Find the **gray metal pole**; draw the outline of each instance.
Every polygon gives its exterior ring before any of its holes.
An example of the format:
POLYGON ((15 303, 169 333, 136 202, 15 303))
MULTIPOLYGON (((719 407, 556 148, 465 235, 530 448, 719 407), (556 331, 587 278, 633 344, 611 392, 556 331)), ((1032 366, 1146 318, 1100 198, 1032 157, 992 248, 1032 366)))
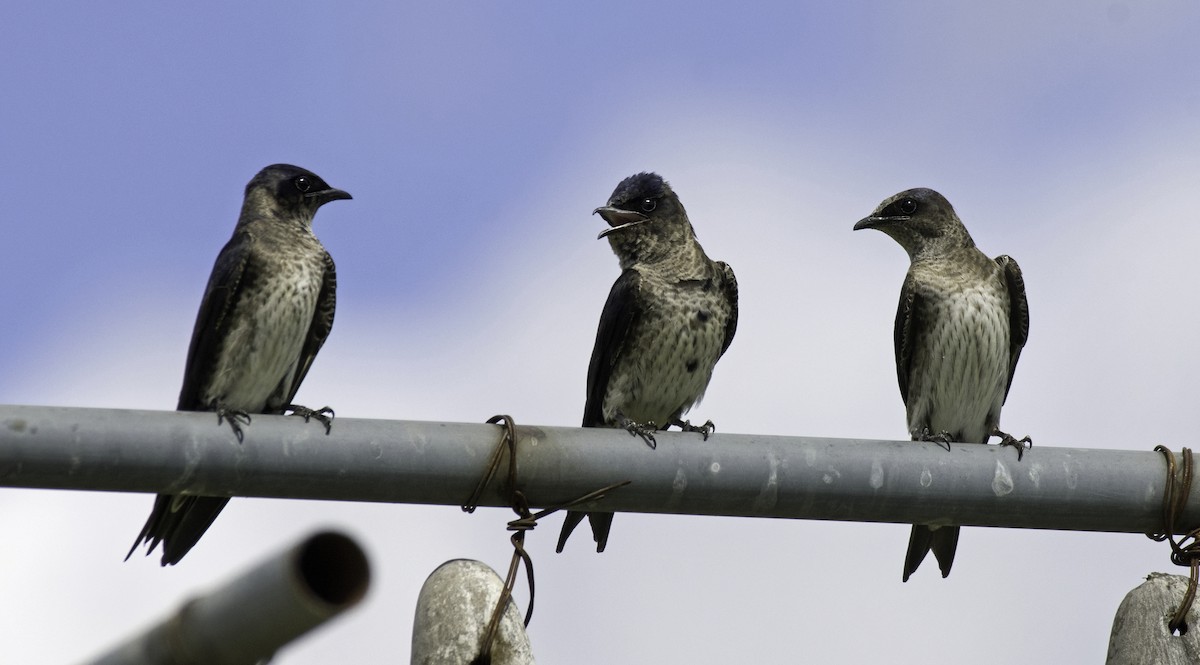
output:
MULTIPOLYGON (((533 506, 555 505, 616 482, 633 481, 593 506, 614 511, 793 518, 1144 533, 1159 529, 1166 464, 1157 452, 1074 449, 1037 445, 1018 462, 1015 449, 957 443, 948 451, 933 443, 723 434, 662 433, 655 451, 622 430, 518 426, 519 483, 533 506)), ((0 405, 0 486, 389 502, 455 505, 467 500, 501 435, 500 426, 337 418, 328 437, 322 427, 295 417, 255 416, 241 445, 213 414, 0 405)), ((1176 521, 1181 532, 1200 524, 1200 483, 1195 483, 1185 513, 1176 521)), ((481 498, 480 505, 505 506, 495 479, 481 498)))
MULTIPOLYGON (((418 597, 413 627, 411 665, 472 665, 480 655, 489 624, 504 585, 498 574, 485 564, 474 560, 459 559, 446 562, 433 571, 423 585, 418 597)), ((492 665, 534 665, 533 651, 515 600, 506 605, 490 653, 492 665)))
POLYGON ((1128 593, 1117 610, 1111 634, 1106 665, 1190 665, 1200 661, 1200 608, 1194 603, 1185 616, 1187 631, 1179 635, 1173 635, 1168 627, 1168 618, 1177 610, 1185 595, 1189 579, 1185 576, 1151 573, 1145 582, 1128 593))
POLYGON ((282 646, 358 603, 367 592, 369 570, 365 554, 353 540, 341 534, 323 531, 276 555, 212 592, 189 600, 172 616, 93 661, 91 665, 166 665, 188 663, 204 663, 208 665, 252 665, 270 657, 282 646))

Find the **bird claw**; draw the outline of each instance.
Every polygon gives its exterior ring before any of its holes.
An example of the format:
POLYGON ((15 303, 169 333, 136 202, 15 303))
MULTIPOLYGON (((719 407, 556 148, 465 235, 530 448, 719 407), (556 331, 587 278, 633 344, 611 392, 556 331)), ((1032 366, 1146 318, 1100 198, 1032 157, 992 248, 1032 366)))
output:
POLYGON ((300 405, 295 405, 289 404, 284 407, 284 410, 292 412, 288 415, 303 417, 307 424, 312 418, 324 425, 326 432, 326 436, 330 434, 332 422, 335 416, 334 410, 330 407, 326 406, 316 410, 300 405))
POLYGON ((227 421, 231 428, 238 442, 242 444, 244 437, 244 433, 242 427, 243 424, 248 426, 251 422, 251 418, 250 414, 243 410, 226 408, 215 400, 210 405, 210 409, 217 414, 219 425, 227 421))
POLYGON ((1000 437, 1002 441, 997 445, 1004 446, 1011 446, 1016 448, 1018 455, 1018 461, 1021 461, 1024 451, 1032 448, 1032 439, 1028 436, 1018 439, 1007 433, 995 428, 989 435, 989 437, 1000 437))
POLYGON ((951 435, 946 431, 942 431, 936 434, 931 433, 927 426, 920 433, 917 440, 927 442, 933 442, 943 447, 950 452, 950 445, 952 441, 951 435))
POLYGON ((647 445, 652 449, 656 449, 656 440, 653 433, 657 428, 656 422, 650 421, 642 424, 622 416, 620 420, 620 426, 631 434, 640 436, 647 445))
POLYGON ((685 432, 694 432, 702 434, 703 440, 707 441, 709 435, 715 432, 715 425, 711 420, 707 420, 703 425, 693 425, 688 421, 681 421, 677 419, 669 423, 678 427, 685 432))

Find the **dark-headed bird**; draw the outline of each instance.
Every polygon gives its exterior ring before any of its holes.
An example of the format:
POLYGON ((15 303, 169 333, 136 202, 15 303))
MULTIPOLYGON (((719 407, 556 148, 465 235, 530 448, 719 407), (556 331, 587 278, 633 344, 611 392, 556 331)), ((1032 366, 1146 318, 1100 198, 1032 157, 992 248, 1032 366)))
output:
MULTIPOLYGON (((215 412, 219 422, 227 421, 240 444, 251 414, 281 414, 288 412, 319 420, 329 432, 332 409, 313 410, 291 402, 332 328, 335 308, 336 274, 333 260, 312 232, 313 216, 325 202, 351 198, 350 193, 331 187, 314 173, 295 166, 278 164, 264 168, 248 183, 240 216, 232 237, 219 253, 200 305, 188 353, 177 410, 215 412)), ((228 502, 228 498, 159 494, 150 516, 126 558, 142 543, 148 543, 147 555, 162 543, 162 565, 177 564, 197 542, 228 502)))
MULTIPOLYGON (((986 443, 991 436, 1002 437, 1001 445, 1017 446, 1019 460, 1029 439, 1018 440, 999 430, 1001 409, 1011 385, 1017 361, 1028 336, 1029 314, 1022 274, 1016 260, 1002 255, 993 260, 978 249, 948 200, 933 190, 921 188, 902 192, 883 201, 871 215, 858 222, 853 229, 878 229, 896 240, 907 251, 911 262, 901 292, 894 328, 894 345, 899 388, 906 406, 908 430, 914 440, 949 442, 986 443)), ((913 525, 902 577, 905 582, 932 549, 944 578, 951 572, 960 528, 913 525)))
MULTIPOLYGON (((621 181, 605 205, 595 210, 610 226, 597 236, 608 239, 622 269, 603 308, 588 372, 583 427, 622 428, 640 437, 653 449, 656 444, 654 432, 673 425, 708 436, 714 429, 711 420, 697 427, 681 419, 683 414, 701 401, 715 366, 732 341, 737 326, 737 284, 732 269, 723 262, 710 260, 700 245, 680 199, 662 177, 653 173, 640 173, 621 181)), ((561 552, 571 532, 587 515, 599 553, 605 548, 613 513, 568 511, 556 548, 561 552)))

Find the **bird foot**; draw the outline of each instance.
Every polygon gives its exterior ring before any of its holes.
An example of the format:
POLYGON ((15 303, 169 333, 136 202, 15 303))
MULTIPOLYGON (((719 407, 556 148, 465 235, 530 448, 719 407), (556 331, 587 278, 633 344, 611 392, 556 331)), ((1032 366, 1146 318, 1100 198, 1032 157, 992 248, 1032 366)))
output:
POLYGON ((951 435, 946 431, 942 431, 936 434, 931 433, 927 427, 920 432, 917 438, 918 441, 933 442, 944 447, 948 452, 950 449, 950 445, 952 441, 951 435))
POLYGON ((217 414, 219 425, 227 420, 238 442, 242 443, 244 438, 243 425, 248 425, 252 422, 250 414, 243 410, 227 408, 215 400, 210 403, 209 408, 217 414))
POLYGON ((711 420, 707 420, 703 425, 693 425, 688 421, 682 421, 675 419, 669 423, 678 427, 685 432, 694 432, 701 433, 705 441, 708 439, 709 435, 715 432, 715 425, 711 420))
POLYGON ((290 411, 290 415, 302 417, 307 424, 312 418, 324 425, 327 436, 331 430, 331 425, 336 412, 330 407, 326 406, 316 410, 300 405, 289 404, 284 407, 284 411, 290 411))
POLYGON ((650 421, 643 423, 638 423, 626 417, 620 416, 619 425, 631 434, 640 436, 647 445, 652 449, 656 449, 656 440, 653 433, 657 428, 656 422, 650 421))
POLYGON ((1023 452, 1032 447, 1032 441, 1030 437, 1026 436, 1018 440, 1010 434, 1004 432, 995 427, 989 435, 989 437, 1001 437, 1000 446, 1011 446, 1016 448, 1018 455, 1018 461, 1022 460, 1023 452))

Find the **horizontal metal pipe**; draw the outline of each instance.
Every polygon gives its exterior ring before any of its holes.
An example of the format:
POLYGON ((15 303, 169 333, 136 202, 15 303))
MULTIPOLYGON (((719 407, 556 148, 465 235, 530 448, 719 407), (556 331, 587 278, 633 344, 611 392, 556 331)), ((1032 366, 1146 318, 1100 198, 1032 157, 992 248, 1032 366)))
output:
MULTIPOLYGON (((518 426, 518 484, 533 506, 552 506, 616 482, 632 481, 590 507, 615 511, 1007 527, 1142 533, 1159 530, 1167 464, 1159 453, 1035 446, 1019 462, 1014 448, 953 443, 949 451, 933 443, 729 434, 661 433, 654 451, 622 430, 518 426)), ((241 444, 214 414, 0 405, 0 486, 457 505, 468 499, 501 437, 502 427, 491 425, 337 418, 328 436, 320 424, 293 417, 255 415, 241 444)), ((1180 533, 1200 523, 1200 479, 1176 528, 1180 533)), ((480 506, 507 506, 495 479, 480 499, 480 506)))
POLYGON ((92 665, 167 665, 181 663, 204 663, 208 665, 252 665, 268 658, 284 645, 358 603, 365 595, 369 581, 369 567, 363 550, 349 537, 333 532, 321 532, 307 538, 209 593, 191 599, 163 621, 92 661, 92 665))

